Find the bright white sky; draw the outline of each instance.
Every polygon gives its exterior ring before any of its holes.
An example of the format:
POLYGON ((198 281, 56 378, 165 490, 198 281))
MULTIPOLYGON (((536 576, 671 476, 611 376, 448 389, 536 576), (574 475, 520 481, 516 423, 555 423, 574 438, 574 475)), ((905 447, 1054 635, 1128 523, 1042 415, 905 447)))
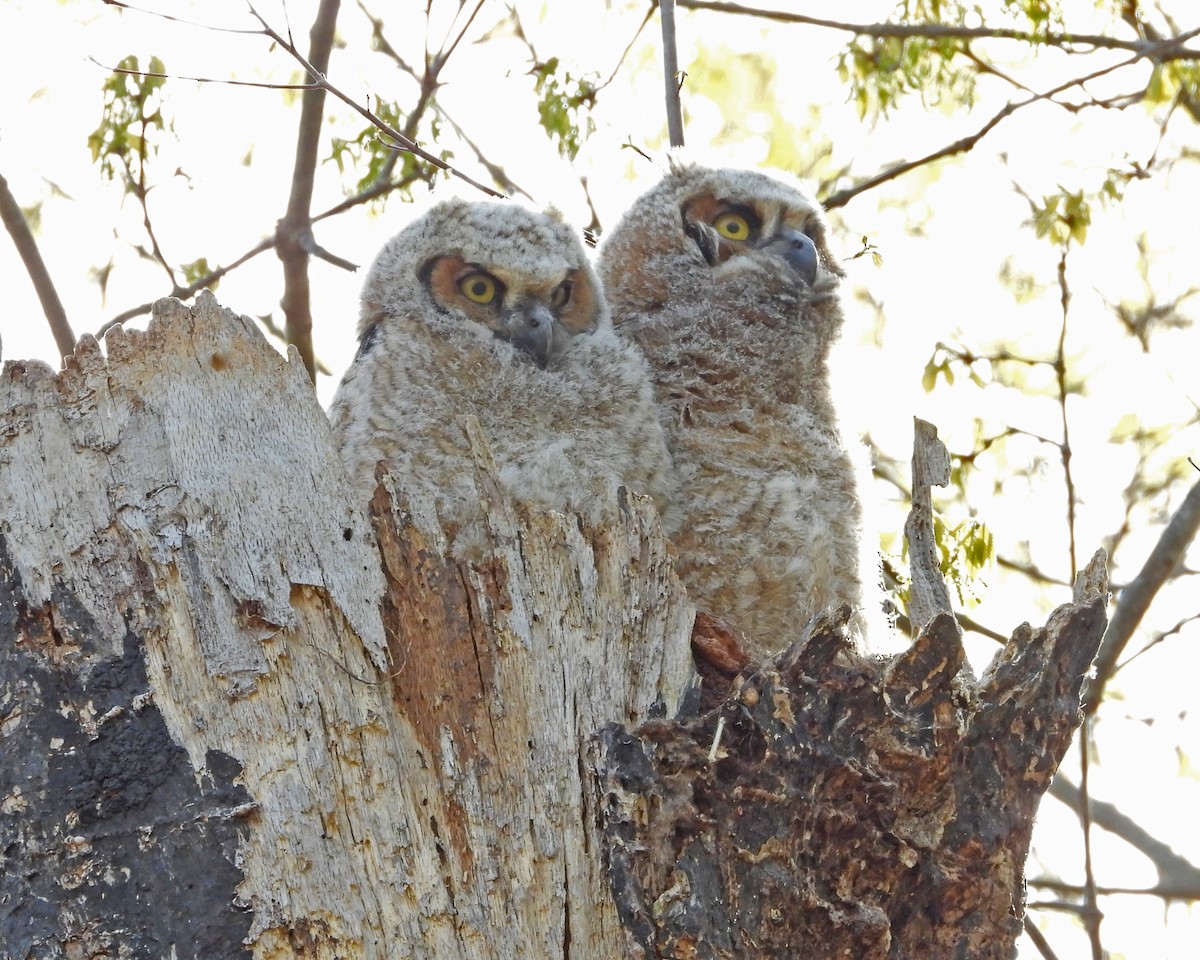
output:
MULTIPOLYGON (((846 419, 897 458, 908 459, 913 414, 934 421, 956 453, 975 449, 974 419, 1058 438, 1057 407, 1014 391, 960 384, 926 395, 919 380, 937 340, 985 349, 1001 337, 1031 355, 1050 356, 1058 331, 1057 251, 1022 226, 1029 210, 1012 185, 1037 198, 1063 187, 1094 189, 1123 156, 1145 163, 1155 151, 1159 127, 1144 108, 1074 114, 1039 105, 1003 124, 967 157, 911 175, 859 199, 835 217, 841 251, 849 257, 866 234, 884 255, 881 268, 865 257, 848 263, 848 323, 838 370, 846 419), (1019 304, 997 278, 1004 261, 1036 284, 1032 298, 1019 304), (888 322, 880 332, 863 295, 882 303, 888 322)), ((294 82, 295 65, 261 38, 211 32, 106 7, 97 0, 8 0, 0 6, 0 61, 6 64, 6 96, 0 104, 0 169, 22 206, 40 205, 39 241, 77 334, 95 330, 115 313, 165 293, 161 269, 136 258, 129 245, 143 241, 140 209, 98 178, 85 142, 100 120, 103 68, 130 54, 159 56, 173 75, 294 82), (114 257, 106 299, 92 277, 114 257)), ((1198 166, 1184 164, 1131 187, 1123 204, 1096 213, 1086 246, 1069 260, 1073 302, 1067 345, 1088 394, 1069 406, 1081 508, 1077 531, 1081 564, 1122 519, 1121 492, 1135 460, 1132 445, 1109 442, 1123 414, 1148 427, 1181 422, 1200 404, 1200 344, 1196 330, 1161 333, 1148 356, 1132 351, 1105 304, 1144 297, 1135 244, 1144 233, 1154 254, 1150 284, 1161 302, 1199 285, 1195 226, 1200 194, 1198 166)), ((590 216, 577 178, 584 172, 601 219, 610 224, 654 172, 622 143, 658 150, 664 142, 656 21, 649 25, 594 115, 598 126, 573 168, 553 155, 535 121, 525 47, 513 37, 472 44, 501 18, 505 5, 490 1, 445 72, 441 103, 487 154, 542 203, 553 202, 580 223, 590 216)), ((159 241, 172 261, 229 262, 270 232, 286 203, 297 114, 282 93, 171 80, 167 106, 176 134, 162 139, 150 202, 159 241)), ((802 131, 813 106, 838 162, 860 178, 971 133, 1010 98, 1010 86, 983 80, 975 111, 925 110, 915 101, 888 123, 864 124, 846 100, 833 63, 844 34, 680 11, 680 62, 703 86, 695 56, 743 77, 751 55, 766 50, 775 62, 774 87, 786 115, 802 131)), ((1122 701, 1105 707, 1099 726, 1093 792, 1116 803, 1198 863, 1200 834, 1192 825, 1200 804, 1200 734, 1194 713, 1200 631, 1194 623, 1121 674, 1122 701)), ((1048 447, 1013 443, 1001 461, 985 456, 971 507, 995 532, 1000 553, 1028 556, 1057 578, 1067 576, 1062 471, 1048 447), (991 470, 1031 464, 1033 478, 992 489, 991 470)), ((646 10, 634 1, 545 3, 517 2, 529 38, 542 58, 558 54, 571 71, 610 75, 646 10)), ((1106 899, 1105 944, 1131 958, 1196 960, 1200 913, 1176 904, 1166 913, 1153 898, 1106 899)), ((326 404, 353 351, 359 277, 315 261, 312 267, 317 353, 335 374, 318 385, 326 404)), ((757 164, 766 153, 767 112, 731 116, 684 85, 688 143, 722 164, 757 164)), ((23 268, 6 237, 0 239, 0 330, 5 358, 53 360, 57 353, 23 268)), ((353 96, 412 99, 413 84, 368 50, 369 24, 355 4, 345 3, 330 78, 353 96)), ((403 205, 394 201, 381 216, 362 209, 319 225, 316 238, 328 249, 363 266, 407 218, 403 205)), ((1005 631, 1067 599, 1065 587, 1031 598, 1026 581, 986 570, 976 619, 1005 631)), ((216 294, 225 305, 253 316, 278 310, 279 265, 270 252, 225 280, 216 294)), ((1039 860, 1079 882, 1079 832, 1061 805, 1046 803, 1037 840, 1039 860)), ((1132 887, 1155 880, 1146 862, 1098 830, 1095 842, 1100 882, 1132 887)), ((148 0, 144 5, 212 24, 253 27, 241 0, 148 0)), ((1131 578, 1157 536, 1161 517, 1139 509, 1115 579, 1131 578)), ((1161 476, 1200 451, 1200 430, 1166 431, 1152 462, 1161 476)), ((1195 583, 1174 588, 1151 614, 1159 630, 1197 612, 1195 583)), ((1014 65, 1023 83, 1044 90, 1070 75, 1059 57, 1014 65)), ((419 62, 425 23, 415 17, 388 27, 388 38, 410 62, 419 62)), ((1046 928, 1063 960, 1086 955, 1077 925, 1052 914, 1046 928)), ((892 2, 825 4, 826 14, 860 22, 888 18, 892 2)), ((330 163, 320 169, 314 211, 340 201, 345 182, 330 163)), ((287 6, 297 38, 306 35, 316 0, 293 0, 287 6)), ((1067 19, 1077 31, 1100 27, 1095 4, 1078 1, 1067 19)), ((354 137, 362 124, 331 103, 329 134, 354 137)), ((1175 155, 1182 135, 1197 145, 1197 130, 1178 117, 1159 155, 1175 155)), ((875 521, 880 530, 899 530, 904 516, 884 502, 875 521)), ((260 10, 279 30, 286 26, 281 0, 261 0, 260 10)), ((458 148, 456 162, 483 179, 467 148, 458 148)), ((1174 3, 1185 27, 1195 24, 1189 0, 1174 3)), ((971 654, 984 663, 993 648, 980 641, 971 654)), ((1087 59, 1087 70, 1111 61, 1099 53, 1087 59)), ((1078 760, 1069 756, 1063 768, 1078 780, 1078 760)), ((1090 89, 1096 97, 1116 92, 1100 83, 1090 89)), ((435 11, 454 9, 451 0, 434 0, 435 11)), ((1200 297, 1184 306, 1194 317, 1200 297)))

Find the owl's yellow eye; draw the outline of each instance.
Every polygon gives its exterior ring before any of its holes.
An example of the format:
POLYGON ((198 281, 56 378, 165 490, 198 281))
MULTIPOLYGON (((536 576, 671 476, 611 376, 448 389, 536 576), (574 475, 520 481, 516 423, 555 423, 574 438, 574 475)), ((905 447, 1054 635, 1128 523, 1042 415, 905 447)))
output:
POLYGON ((460 280, 458 286, 461 293, 470 300, 481 305, 489 305, 496 299, 498 288, 496 281, 486 273, 480 272, 474 272, 460 280))
POLYGON ((746 216, 733 212, 726 212, 719 215, 713 222, 713 226, 722 237, 733 240, 744 240, 749 239, 751 232, 751 226, 746 216))

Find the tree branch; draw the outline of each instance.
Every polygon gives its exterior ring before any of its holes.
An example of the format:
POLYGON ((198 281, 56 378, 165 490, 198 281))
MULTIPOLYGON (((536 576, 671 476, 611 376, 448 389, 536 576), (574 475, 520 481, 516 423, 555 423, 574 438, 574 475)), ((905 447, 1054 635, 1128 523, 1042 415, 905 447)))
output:
POLYGON ((1106 684, 1111 679, 1120 656, 1158 591, 1180 562, 1200 529, 1200 481, 1191 489, 1167 525, 1139 573, 1121 592, 1096 659, 1095 676, 1085 687, 1084 711, 1093 714, 1101 702, 1106 684))
POLYGON ((1077 571, 1076 522, 1076 495, 1072 469, 1072 456, 1067 409, 1068 393, 1065 344, 1067 333, 1071 293, 1067 278, 1066 270, 1069 245, 1064 242, 1058 265, 1057 272, 1060 295, 1061 323, 1054 366, 1059 395, 1060 416, 1062 428, 1062 441, 1059 446, 1064 473, 1067 498, 1067 521, 1069 540, 1070 577, 1073 582, 1077 571))
MULTIPOLYGON (((1158 884, 1153 889, 1156 894, 1186 898, 1200 898, 1200 869, 1174 851, 1170 846, 1153 836, 1113 804, 1088 797, 1088 806, 1092 823, 1120 838, 1151 860, 1158 874, 1158 884)), ((1081 789, 1060 773, 1051 784, 1048 793, 1077 812, 1081 809, 1082 797, 1081 789)))
POLYGON ((1081 85, 1136 62, 1147 54, 1139 53, 1132 57, 1078 78, 1066 82, 1046 92, 1033 95, 1021 101, 1011 102, 998 112, 973 134, 952 143, 919 159, 899 164, 861 182, 853 187, 838 192, 823 200, 824 208, 829 209, 843 206, 858 195, 934 161, 969 151, 999 124, 1017 111, 1036 102, 1047 100, 1072 87, 1081 85))
MULTIPOLYGON (((312 246, 311 205, 326 90, 322 88, 306 90, 303 95, 291 187, 287 210, 276 226, 275 251, 283 267, 284 289, 281 304, 284 312, 287 341, 296 346, 311 379, 315 382, 315 365, 312 341, 312 322, 308 265, 312 246)), ((310 53, 305 65, 311 76, 324 76, 328 68, 340 4, 340 0, 321 0, 310 34, 310 53)), ((251 5, 251 12, 261 20, 251 5)))
POLYGON ((1058 956, 1052 949, 1044 936, 1028 916, 1027 914, 1023 922, 1023 928, 1025 933, 1034 944, 1041 954, 1044 960, 1059 960, 1058 956))
POLYGON ((413 140, 382 120, 327 80, 322 71, 317 70, 291 43, 272 28, 255 12, 263 28, 262 32, 290 54, 309 74, 317 85, 340 100, 383 132, 392 140, 395 148, 409 152, 490 196, 503 199, 503 195, 477 181, 440 158, 424 150, 413 140))
POLYGON ((6 179, 0 173, 0 217, 13 242, 31 280, 55 340, 61 357, 73 354, 75 338, 62 304, 25 217, 10 190, 6 179))
POLYGON ((674 0, 659 0, 659 5, 663 42, 663 64, 666 110, 670 147, 682 147, 684 143, 683 125, 680 95, 682 80, 679 69, 677 56, 674 0))
POLYGON ((969 27, 938 23, 922 24, 905 24, 889 22, 857 23, 829 20, 795 13, 747 7, 739 4, 712 0, 679 0, 679 5, 686 8, 750 16, 779 22, 817 26, 877 38, 903 39, 910 38, 935 39, 1010 39, 1038 45, 1063 47, 1086 46, 1095 48, 1130 51, 1142 56, 1155 52, 1164 59, 1188 59, 1200 56, 1200 52, 1182 46, 1200 32, 1195 30, 1164 40, 1124 40, 1104 35, 1075 33, 1031 32, 1005 28, 969 27))

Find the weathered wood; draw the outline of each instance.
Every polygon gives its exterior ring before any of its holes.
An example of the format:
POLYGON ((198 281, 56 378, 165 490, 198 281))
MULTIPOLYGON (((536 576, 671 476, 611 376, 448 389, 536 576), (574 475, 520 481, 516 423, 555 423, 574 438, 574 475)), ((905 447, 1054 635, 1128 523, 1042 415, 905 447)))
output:
POLYGON ((945 486, 950 480, 950 462, 948 452, 938 436, 936 426, 914 417, 914 447, 912 461, 912 506, 904 528, 910 559, 910 596, 907 615, 916 633, 940 613, 952 614, 950 596, 941 572, 934 528, 931 486, 945 486))
POLYGON ((937 960, 1013 958, 1023 912, 1023 871, 1035 810, 1080 721, 1080 687, 1104 629, 1107 589, 1101 552, 1079 579, 1074 601, 1057 609, 1044 628, 1019 627, 977 686, 965 673, 960 631, 950 614, 937 614, 907 651, 887 659, 866 659, 855 651, 845 629, 847 617, 822 618, 802 641, 738 682, 721 708, 679 721, 651 721, 631 731, 612 725, 602 736, 608 832, 616 893, 624 921, 649 957, 937 960))
POLYGON ((863 658, 846 635, 849 610, 819 618, 804 640, 756 668, 710 623, 697 633, 714 669, 700 698, 688 653, 693 620, 651 505, 622 491, 616 523, 590 530, 573 517, 528 512, 504 496, 476 422, 462 421, 491 541, 478 563, 456 560, 430 503, 410 497, 384 467, 368 512, 353 504, 327 425, 297 358, 276 355, 251 325, 203 296, 192 309, 164 300, 146 333, 110 332, 107 357, 85 339, 60 374, 38 364, 5 363, 0 389, 0 957, 112 956, 370 958, 863 958, 1010 958, 1023 906, 1022 870, 1035 808, 1078 723, 1080 684, 1104 628, 1105 573, 1099 555, 1043 629, 1020 627, 978 683, 967 673, 957 624, 937 603, 915 644, 890 660, 863 658))
POLYGON ((582 531, 572 517, 523 515, 508 504, 483 465, 479 476, 493 510, 496 550, 475 568, 447 559, 427 504, 408 504, 388 475, 375 501, 380 542, 350 496, 326 422, 296 357, 280 358, 253 328, 205 295, 194 308, 161 301, 147 333, 111 331, 107 359, 86 339, 59 375, 42 365, 7 363, 0 381, 0 737, 1 955, 349 957, 562 957, 569 943, 589 956, 620 956, 624 943, 599 858, 597 795, 586 757, 587 740, 600 723, 674 712, 689 682, 690 609, 674 577, 652 507, 630 495, 613 527, 582 531))

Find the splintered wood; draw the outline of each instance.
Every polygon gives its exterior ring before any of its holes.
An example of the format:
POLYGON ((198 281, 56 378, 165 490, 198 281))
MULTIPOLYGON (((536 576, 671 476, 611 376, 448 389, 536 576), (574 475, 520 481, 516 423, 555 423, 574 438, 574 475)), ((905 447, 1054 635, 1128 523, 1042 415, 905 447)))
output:
POLYGON ((494 550, 474 568, 448 557, 430 505, 409 501, 388 475, 375 501, 378 540, 365 510, 354 504, 326 421, 295 355, 285 360, 245 321, 204 296, 193 307, 161 301, 147 332, 110 332, 106 356, 86 338, 60 374, 41 364, 6 363, 0 389, 0 717, 4 736, 0 794, 8 819, 4 889, 23 907, 0 922, 0 938, 13 955, 137 955, 299 957, 562 957, 567 947, 590 956, 623 956, 624 941, 605 875, 589 740, 600 724, 674 713, 690 681, 691 610, 676 579, 651 506, 627 495, 619 522, 600 530, 582 530, 574 518, 516 512, 481 466, 493 517, 494 550))

